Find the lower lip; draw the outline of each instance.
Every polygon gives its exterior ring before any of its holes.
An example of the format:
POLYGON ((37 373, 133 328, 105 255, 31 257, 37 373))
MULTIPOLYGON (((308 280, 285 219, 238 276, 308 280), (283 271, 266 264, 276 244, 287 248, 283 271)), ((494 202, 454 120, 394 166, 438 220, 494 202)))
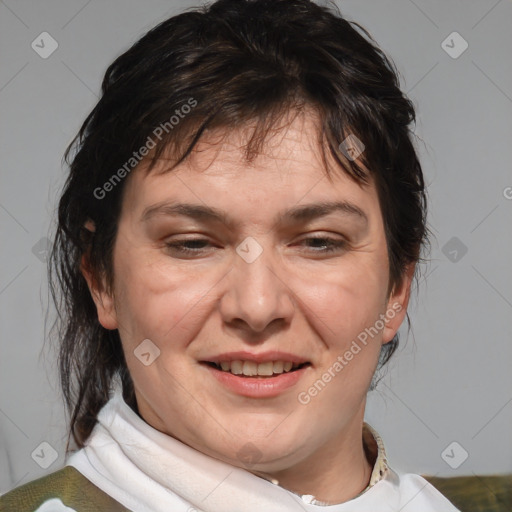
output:
POLYGON ((303 377, 309 366, 304 367, 291 372, 283 373, 273 377, 248 377, 239 375, 235 375, 229 372, 219 370, 207 364, 203 364, 219 382, 232 391, 239 395, 254 398, 269 398, 277 396, 287 389, 292 387, 303 377))

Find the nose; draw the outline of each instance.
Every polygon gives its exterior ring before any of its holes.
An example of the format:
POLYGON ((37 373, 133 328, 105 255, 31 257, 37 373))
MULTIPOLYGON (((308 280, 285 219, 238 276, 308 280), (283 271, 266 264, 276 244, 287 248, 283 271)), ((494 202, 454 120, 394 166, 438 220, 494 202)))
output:
POLYGON ((223 320, 226 324, 244 331, 244 335, 250 339, 268 337, 273 331, 289 324, 295 310, 292 290, 281 265, 278 262, 278 258, 273 257, 271 248, 266 247, 254 261, 249 262, 236 253, 234 260, 234 268, 227 274, 225 284, 226 288, 220 301, 220 310, 223 320))

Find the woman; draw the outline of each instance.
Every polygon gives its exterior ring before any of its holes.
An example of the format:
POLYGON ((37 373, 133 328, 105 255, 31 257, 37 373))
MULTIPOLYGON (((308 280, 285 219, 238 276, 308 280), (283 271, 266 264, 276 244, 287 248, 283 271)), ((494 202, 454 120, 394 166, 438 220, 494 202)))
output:
POLYGON ((398 344, 397 330, 406 316, 411 284, 427 231, 423 175, 408 129, 414 118, 413 106, 400 90, 392 64, 361 27, 308 0, 220 0, 207 7, 172 17, 154 28, 108 68, 102 86, 102 96, 67 152, 75 151, 59 206, 59 222, 50 262, 54 299, 62 312, 60 366, 63 391, 71 412, 70 433, 75 443, 63 469, 8 493, 1 501, 6 510, 249 511, 455 511, 455 507, 419 475, 399 475, 388 466, 382 439, 364 420, 366 395, 379 368, 386 363, 398 344))

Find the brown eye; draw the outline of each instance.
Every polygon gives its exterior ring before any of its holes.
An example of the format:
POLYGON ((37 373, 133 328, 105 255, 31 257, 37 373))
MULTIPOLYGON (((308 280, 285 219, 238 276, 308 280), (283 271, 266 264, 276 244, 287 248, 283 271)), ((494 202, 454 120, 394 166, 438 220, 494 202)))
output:
POLYGON ((339 251, 346 248, 347 244, 345 240, 328 237, 308 237, 310 238, 303 239, 302 242, 309 242, 313 245, 309 247, 315 250, 312 252, 325 253, 329 253, 339 251))
POLYGON ((200 254, 205 245, 210 245, 209 240, 196 238, 197 239, 188 239, 175 241, 171 242, 166 242, 165 246, 178 253, 186 255, 195 255, 200 254))

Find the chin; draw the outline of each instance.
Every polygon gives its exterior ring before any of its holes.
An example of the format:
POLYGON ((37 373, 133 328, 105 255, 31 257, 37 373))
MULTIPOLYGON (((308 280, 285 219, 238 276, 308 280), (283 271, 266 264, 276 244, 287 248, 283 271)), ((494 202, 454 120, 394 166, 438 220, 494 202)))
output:
POLYGON ((212 446, 213 451, 208 450, 211 455, 224 461, 230 464, 250 471, 271 472, 284 470, 295 464, 299 463, 306 455, 303 453, 304 443, 304 437, 297 439, 288 437, 278 440, 269 436, 262 438, 247 436, 243 440, 238 438, 232 438, 231 442, 223 446, 212 446))

